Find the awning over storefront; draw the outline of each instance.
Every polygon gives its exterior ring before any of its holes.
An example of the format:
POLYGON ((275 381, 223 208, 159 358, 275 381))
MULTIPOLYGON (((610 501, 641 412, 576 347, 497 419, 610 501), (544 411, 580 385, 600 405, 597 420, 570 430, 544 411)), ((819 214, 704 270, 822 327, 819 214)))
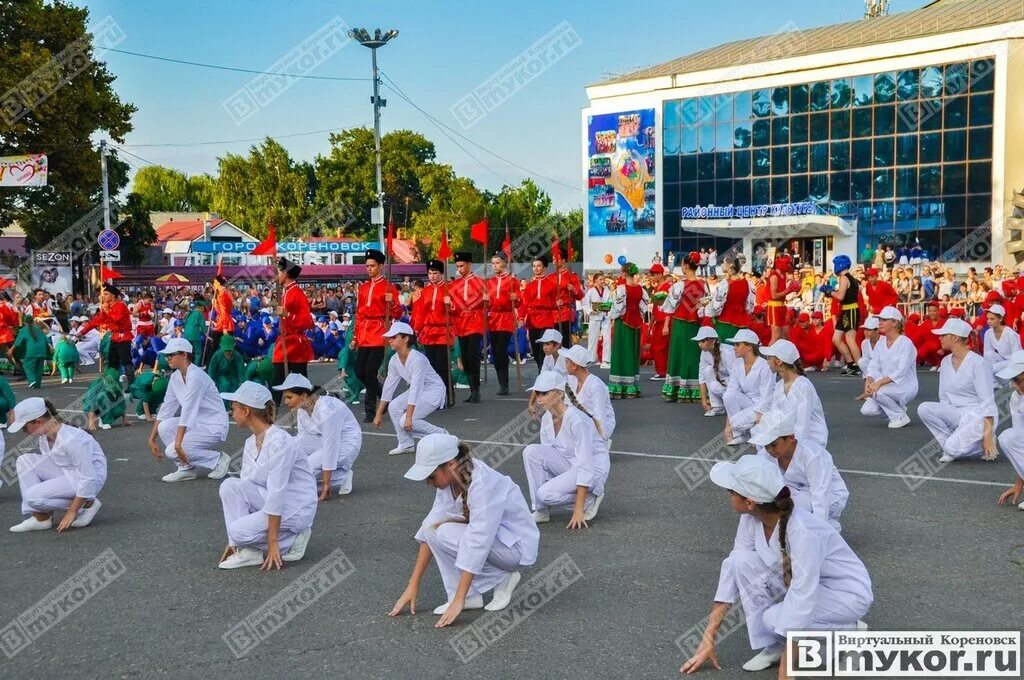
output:
POLYGON ((833 215, 801 215, 739 219, 681 219, 681 226, 684 231, 727 238, 741 239, 749 237, 767 239, 834 236, 839 237, 851 237, 856 234, 857 226, 856 218, 848 219, 833 215))

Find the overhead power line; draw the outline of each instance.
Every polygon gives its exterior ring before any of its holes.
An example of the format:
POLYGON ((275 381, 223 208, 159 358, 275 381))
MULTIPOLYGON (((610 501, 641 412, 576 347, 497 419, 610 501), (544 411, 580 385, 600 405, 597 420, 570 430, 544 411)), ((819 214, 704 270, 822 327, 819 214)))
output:
POLYGON ((334 81, 371 81, 373 78, 359 77, 301 75, 279 72, 274 72, 212 64, 159 56, 114 48, 107 48, 107 51, 148 59, 210 69, 259 75, 280 76, 299 79, 334 81))
POLYGON ((138 144, 126 144, 121 146, 135 148, 180 147, 185 147, 211 145, 217 145, 237 143, 243 143, 260 142, 268 138, 275 140, 328 133, 341 131, 350 128, 339 127, 312 131, 279 135, 264 135, 263 137, 242 139, 222 140, 194 142, 166 143, 138 144))

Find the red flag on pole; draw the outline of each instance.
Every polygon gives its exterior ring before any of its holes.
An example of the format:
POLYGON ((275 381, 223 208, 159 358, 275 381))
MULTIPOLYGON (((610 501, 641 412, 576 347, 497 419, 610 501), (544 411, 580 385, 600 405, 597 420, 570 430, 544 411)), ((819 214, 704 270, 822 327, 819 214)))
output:
POLYGON ((104 281, 114 280, 122 278, 124 276, 117 272, 112 268, 105 265, 101 265, 100 276, 101 280, 104 281))
POLYGON ((472 225, 470 235, 471 239, 485 246, 486 247, 488 238, 489 218, 486 217, 482 220, 472 225))
POLYGON ((562 259, 562 257, 559 240, 558 240, 557 236, 553 238, 552 245, 552 260, 557 261, 562 259))
POLYGON ((277 252, 276 233, 274 225, 270 223, 267 238, 260 242, 250 254, 260 256, 275 256, 277 252))
POLYGON ((443 230, 440 244, 438 249, 437 256, 440 259, 446 261, 453 255, 449 245, 446 231, 443 230))
POLYGON ((505 238, 502 244, 502 249, 504 252, 508 261, 511 262, 512 260, 512 242, 510 236, 509 230, 506 224, 505 234, 505 238))
POLYGON ((573 262, 575 258, 575 254, 571 242, 571 238, 567 237, 566 249, 567 253, 567 262, 573 262))

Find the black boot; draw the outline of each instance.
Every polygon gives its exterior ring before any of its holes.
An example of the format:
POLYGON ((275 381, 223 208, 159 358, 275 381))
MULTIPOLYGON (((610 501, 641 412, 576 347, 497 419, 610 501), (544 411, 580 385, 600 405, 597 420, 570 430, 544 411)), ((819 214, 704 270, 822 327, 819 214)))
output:
POLYGON ((479 389, 471 389, 470 395, 463 401, 466 403, 480 403, 480 394, 479 389))
POLYGON ((501 384, 497 393, 500 396, 506 396, 510 394, 509 389, 507 384, 501 384))

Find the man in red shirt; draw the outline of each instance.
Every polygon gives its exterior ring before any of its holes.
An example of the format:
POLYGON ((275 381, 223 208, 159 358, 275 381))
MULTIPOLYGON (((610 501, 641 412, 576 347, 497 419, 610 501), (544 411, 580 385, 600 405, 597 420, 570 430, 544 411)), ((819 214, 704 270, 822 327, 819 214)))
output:
POLYGON ((868 268, 865 272, 866 282, 864 292, 869 304, 870 309, 872 314, 879 314, 884 307, 889 306, 897 307, 899 300, 898 295, 892 285, 885 281, 879 279, 879 273, 877 269, 873 268, 868 268))
POLYGON ((520 294, 521 286, 519 280, 507 272, 508 263, 504 252, 498 251, 490 258, 495 275, 487 281, 488 313, 487 325, 490 336, 490 340, 499 387, 498 396, 509 395, 509 362, 508 345, 518 325, 519 316, 518 309, 521 302, 520 294))
POLYGON ((403 315, 397 288, 385 279, 382 268, 386 261, 385 255, 380 250, 368 250, 365 257, 368 280, 360 284, 356 295, 355 338, 350 344, 350 349, 356 349, 356 375, 367 390, 364 402, 364 422, 373 422, 382 388, 377 374, 385 356, 385 341, 384 334, 389 328, 392 320, 397 320, 403 315))
POLYGON ((454 256, 459 277, 449 287, 449 299, 456 317, 456 330, 463 367, 470 385, 470 395, 463 401, 469 403, 480 403, 480 357, 483 338, 486 330, 486 317, 487 287, 484 281, 475 275, 472 270, 472 256, 467 252, 457 252, 454 256))
POLYGON ((670 332, 666 332, 668 325, 667 320, 671 315, 663 311, 661 306, 672 286, 673 282, 670 276, 665 275, 665 269, 659 262, 652 265, 649 271, 651 284, 654 288, 654 298, 652 302, 653 311, 650 331, 651 337, 651 352, 654 365, 654 375, 650 380, 665 380, 667 372, 670 332))
POLYGON ((576 319, 576 302, 582 299, 584 294, 583 287, 577 275, 569 269, 568 262, 560 256, 555 256, 555 263, 556 268, 555 281, 557 296, 557 324, 556 329, 561 332, 563 339, 562 345, 564 349, 572 348, 572 326, 576 319))
MULTIPOLYGON (((283 287, 282 304, 276 310, 280 320, 279 336, 275 345, 272 359, 274 386, 281 385, 289 373, 296 373, 307 376, 307 363, 314 359, 312 344, 305 333, 313 328, 313 320, 308 299, 297 283, 302 268, 284 258, 279 258, 278 263, 277 283, 283 287), (287 360, 287 371, 285 366, 287 360)), ((275 402, 279 405, 282 393, 278 390, 272 390, 275 402)), ((219 347, 219 341, 209 343, 219 347)), ((230 294, 223 290, 230 301, 230 294)), ((229 306, 227 317, 231 319, 229 306)), ((233 332, 233 319, 230 326, 233 332)), ((222 310, 218 310, 219 317, 222 310)))
POLYGON ((110 332, 109 367, 123 372, 128 385, 134 381, 134 373, 131 355, 131 343, 133 338, 131 314, 127 306, 121 299, 121 291, 111 284, 104 284, 100 294, 100 307, 97 313, 85 324, 78 329, 78 336, 82 337, 92 329, 98 327, 106 327, 110 332))
POLYGON ((534 358, 539 371, 542 366, 544 358, 543 352, 537 348, 537 341, 543 334, 545 330, 555 328, 557 321, 557 310, 556 287, 553 277, 547 275, 548 258, 541 254, 531 263, 534 277, 526 286, 523 292, 523 303, 525 311, 525 322, 534 358))
POLYGON ((15 340, 15 335, 20 326, 20 316, 11 303, 10 293, 4 291, 0 291, 0 356, 8 356, 15 340))
POLYGON ((450 348, 453 344, 452 322, 453 318, 446 308, 445 264, 437 259, 427 262, 428 282, 419 293, 419 297, 413 305, 411 324, 420 345, 431 366, 445 384, 447 399, 450 403, 450 348))
POLYGON ((235 326, 232 314, 233 302, 231 294, 227 288, 227 280, 223 275, 217 274, 212 281, 214 292, 212 298, 212 304, 215 318, 207 339, 204 355, 201 359, 204 365, 220 345, 220 339, 224 334, 233 335, 235 326))

